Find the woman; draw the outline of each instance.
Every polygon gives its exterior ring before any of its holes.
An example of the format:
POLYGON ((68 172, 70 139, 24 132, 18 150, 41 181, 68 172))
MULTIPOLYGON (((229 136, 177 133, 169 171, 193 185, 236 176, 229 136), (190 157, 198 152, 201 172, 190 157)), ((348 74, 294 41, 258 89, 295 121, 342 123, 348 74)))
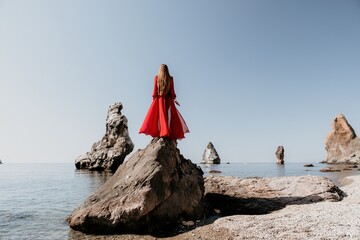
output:
POLYGON ((176 95, 174 89, 174 84, 173 77, 169 75, 168 65, 162 64, 157 75, 155 77, 154 81, 153 100, 143 123, 140 129, 139 133, 143 133, 149 135, 153 137, 160 137, 167 138, 171 140, 181 139, 184 138, 184 134, 190 132, 183 118, 177 109, 176 110, 175 103, 178 105, 180 104, 176 101, 176 95))

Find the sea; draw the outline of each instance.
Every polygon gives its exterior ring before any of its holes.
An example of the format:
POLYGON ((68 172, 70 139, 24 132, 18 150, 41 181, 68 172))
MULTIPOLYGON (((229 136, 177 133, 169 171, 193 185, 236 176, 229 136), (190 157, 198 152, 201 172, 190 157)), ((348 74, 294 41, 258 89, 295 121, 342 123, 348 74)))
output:
MULTIPOLYGON (((35 164, 5 163, 0 165, 0 240, 55 239, 76 239, 80 236, 79 238, 86 239, 86 236, 74 231, 70 229, 66 221, 67 217, 93 192, 108 180, 113 174, 105 172, 94 172, 86 170, 76 170, 74 164, 70 163, 52 164, 35 164)), ((328 166, 325 164, 313 164, 315 167, 304 167, 304 163, 287 163, 284 165, 278 165, 274 163, 236 163, 213 165, 196 164, 202 168, 205 176, 211 175, 235 176, 240 178, 251 177, 270 177, 285 176, 318 175, 327 177, 333 180, 337 185, 341 185, 340 179, 352 175, 360 174, 360 172, 356 169, 338 172, 320 172, 319 170, 328 166)))

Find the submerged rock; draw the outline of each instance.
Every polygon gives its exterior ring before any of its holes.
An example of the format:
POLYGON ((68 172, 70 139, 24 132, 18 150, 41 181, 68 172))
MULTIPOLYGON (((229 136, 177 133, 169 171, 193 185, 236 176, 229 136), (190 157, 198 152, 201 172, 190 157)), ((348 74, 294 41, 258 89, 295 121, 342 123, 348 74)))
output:
POLYGON ((214 208, 220 210, 221 214, 225 215, 246 214, 263 214, 283 208, 287 205, 294 204, 305 204, 323 201, 338 201, 342 199, 343 195, 342 191, 327 178, 318 176, 275 177, 273 178, 248 178, 242 179, 233 177, 215 176, 207 176, 205 179, 205 197, 207 202, 214 208))
POLYGON ((323 168, 318 171, 323 172, 340 172, 341 170, 340 169, 336 169, 331 167, 325 167, 327 168, 323 168))
POLYGON ((326 163, 335 164, 360 164, 360 141, 351 125, 349 124, 344 115, 340 114, 333 120, 332 128, 326 139, 325 146, 326 144, 327 156, 326 163))
POLYGON ((277 159, 276 162, 278 164, 284 164, 284 147, 282 146, 278 146, 277 151, 275 153, 277 159))
POLYGON ((181 155, 174 142, 160 138, 159 140, 153 140, 145 149, 136 151, 116 172, 107 182, 88 198, 83 205, 76 209, 68 219, 69 224, 71 228, 88 233, 102 234, 117 233, 146 233, 153 232, 179 222, 199 219, 203 217, 204 209, 204 184, 203 173, 201 169, 181 155))
POLYGON ((78 157, 75 161, 75 165, 77 169, 86 169, 99 171, 106 170, 110 170, 115 172, 119 165, 122 164, 126 156, 133 150, 134 146, 132 141, 129 136, 128 129, 128 122, 126 117, 120 113, 123 107, 121 103, 115 103, 109 107, 107 115, 106 124, 106 132, 103 138, 99 141, 93 144, 91 151, 84 154, 78 157))
POLYGON ((201 163, 204 164, 220 164, 221 160, 215 148, 211 142, 210 141, 204 151, 203 156, 202 154, 202 159, 201 163))
POLYGON ((304 167, 314 167, 314 165, 312 164, 304 164, 304 167))

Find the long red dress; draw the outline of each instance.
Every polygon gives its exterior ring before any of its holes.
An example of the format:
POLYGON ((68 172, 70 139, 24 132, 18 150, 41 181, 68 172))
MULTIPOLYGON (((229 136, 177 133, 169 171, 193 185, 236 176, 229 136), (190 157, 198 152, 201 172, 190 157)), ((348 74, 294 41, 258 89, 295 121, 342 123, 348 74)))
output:
POLYGON ((157 82, 157 75, 154 80, 153 100, 151 105, 148 111, 144 121, 140 129, 139 133, 143 133, 147 135, 151 135, 153 137, 166 137, 172 140, 180 139, 184 138, 184 134, 190 132, 183 118, 180 113, 175 106, 174 100, 176 97, 174 86, 173 78, 171 76, 170 86, 170 90, 164 95, 158 95, 157 82))

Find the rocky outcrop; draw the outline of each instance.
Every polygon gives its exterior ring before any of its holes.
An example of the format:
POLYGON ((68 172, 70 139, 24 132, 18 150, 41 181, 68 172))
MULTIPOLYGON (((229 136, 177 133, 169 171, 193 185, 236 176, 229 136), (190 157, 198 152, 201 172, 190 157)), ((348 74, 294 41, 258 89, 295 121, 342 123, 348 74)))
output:
POLYGON ((220 164, 221 160, 215 148, 211 142, 210 141, 204 151, 203 156, 202 154, 202 159, 201 163, 204 164, 220 164))
POLYGON ((283 208, 287 205, 294 204, 305 204, 323 201, 338 201, 342 199, 343 195, 342 191, 327 178, 318 176, 275 177, 273 178, 248 178, 242 179, 233 177, 215 176, 209 176, 205 178, 205 197, 207 202, 214 208, 220 210, 222 215, 247 214, 263 214, 283 208))
POLYGON ((153 232, 181 221, 198 219, 203 217, 204 207, 204 184, 203 173, 201 169, 181 155, 174 142, 160 138, 151 142, 145 149, 136 151, 116 172, 107 182, 88 198, 82 206, 75 210, 68 219, 69 224, 71 228, 88 233, 106 234, 111 233, 136 233, 153 232))
POLYGON ((129 136, 127 118, 120 113, 123 107, 121 103, 115 103, 109 107, 107 115, 106 124, 106 132, 103 138, 92 146, 91 151, 84 154, 78 157, 75 161, 75 165, 77 169, 87 169, 100 171, 105 170, 112 170, 114 173, 121 163, 122 164, 126 156, 133 150, 134 146, 132 141, 129 136))
POLYGON ((277 159, 276 162, 278 164, 284 164, 284 147, 282 146, 278 146, 277 151, 275 153, 277 159))
POLYGON ((356 135, 355 131, 351 126, 346 119, 344 115, 340 114, 333 120, 332 128, 326 139, 325 145, 326 145, 327 156, 326 163, 335 164, 360 164, 360 139, 356 135))

